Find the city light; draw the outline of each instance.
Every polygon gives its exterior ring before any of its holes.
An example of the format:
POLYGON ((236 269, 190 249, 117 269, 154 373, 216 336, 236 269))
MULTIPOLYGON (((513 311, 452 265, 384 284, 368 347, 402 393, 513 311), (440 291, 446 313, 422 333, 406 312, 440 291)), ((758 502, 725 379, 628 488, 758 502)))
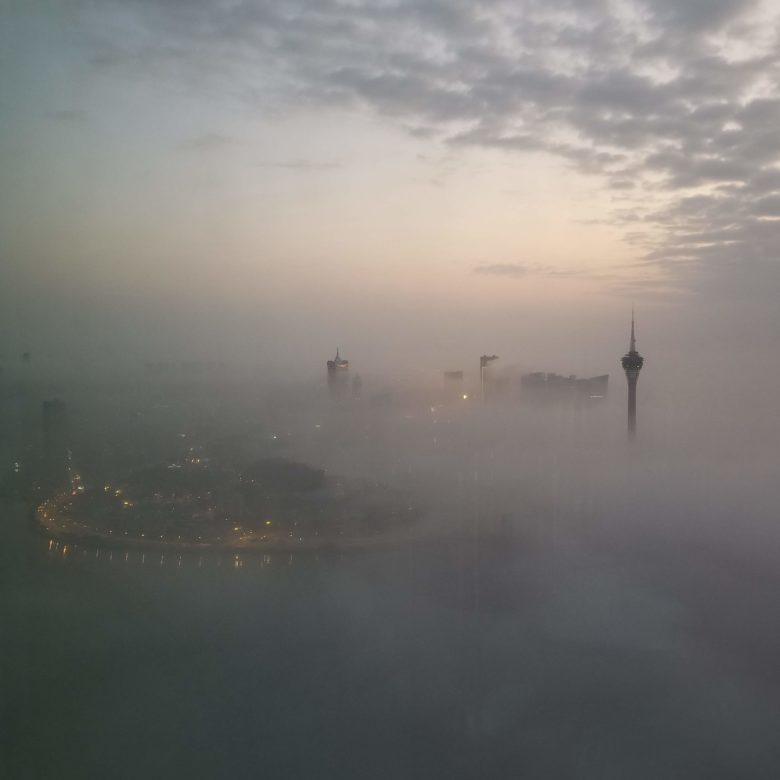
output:
POLYGON ((780 370, 774 360, 780 326, 780 0, 461 1, 455 0, 51 0, 3 4, 0 44, 0 203, 0 699, 8 713, 0 778, 217 778, 575 780, 780 780, 780 609, 780 370))

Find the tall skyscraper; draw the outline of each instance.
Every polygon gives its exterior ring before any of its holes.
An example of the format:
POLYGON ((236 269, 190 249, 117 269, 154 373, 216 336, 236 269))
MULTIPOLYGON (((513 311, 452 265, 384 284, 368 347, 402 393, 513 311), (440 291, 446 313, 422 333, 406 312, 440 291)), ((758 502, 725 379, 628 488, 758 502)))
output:
POLYGON ((363 382, 359 374, 354 377, 352 384, 352 398, 356 400, 360 400, 362 396, 363 382))
POLYGON ((70 487, 71 456, 69 446, 66 407, 64 402, 58 399, 44 401, 42 405, 44 447, 43 454, 43 483, 45 488, 50 491, 59 491, 70 487))
POLYGON ((640 371, 643 366, 644 358, 637 352, 636 347, 634 320, 634 315, 632 310, 631 330, 629 352, 622 357, 621 362, 626 375, 628 386, 628 435, 630 440, 634 440, 636 433, 636 387, 640 371))
POLYGON ((453 401, 467 398, 463 386, 464 372, 460 370, 453 371, 444 371, 443 397, 445 401, 453 401))
POLYGON ((480 356, 480 395, 483 402, 485 401, 485 384, 486 380, 485 373, 486 368, 494 361, 499 359, 497 355, 485 355, 480 356))
POLYGON ((327 374, 328 388, 332 397, 340 398, 345 396, 348 388, 349 368, 349 361, 340 357, 338 347, 335 358, 327 361, 327 374))

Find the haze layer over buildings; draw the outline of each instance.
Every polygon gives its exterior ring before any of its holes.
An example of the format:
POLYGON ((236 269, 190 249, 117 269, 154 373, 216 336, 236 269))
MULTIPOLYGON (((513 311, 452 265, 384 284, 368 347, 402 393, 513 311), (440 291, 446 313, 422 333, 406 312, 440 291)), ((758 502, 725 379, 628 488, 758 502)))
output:
POLYGON ((1 778, 294 777, 342 780, 426 778, 742 778, 776 780, 780 763, 778 452, 780 236, 780 6, 769 0, 484 0, 298 0, 282 1, 45 0, 4 4, 0 24, 0 380, 0 630, 1 778), (632 304, 636 307, 639 346, 627 335, 632 304))

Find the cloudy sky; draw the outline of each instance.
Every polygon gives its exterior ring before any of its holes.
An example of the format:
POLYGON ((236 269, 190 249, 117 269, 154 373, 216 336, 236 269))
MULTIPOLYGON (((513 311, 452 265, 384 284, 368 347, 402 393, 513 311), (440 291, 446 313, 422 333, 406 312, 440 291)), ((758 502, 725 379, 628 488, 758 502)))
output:
POLYGON ((5 0, 0 27, 0 237, 3 315, 7 349, 75 342, 105 349, 121 341, 140 353, 184 348, 222 349, 228 340, 260 355, 310 349, 313 354, 338 342, 363 355, 401 347, 420 358, 496 346, 532 354, 541 329, 545 349, 568 349, 581 371, 623 346, 626 333, 615 328, 635 303, 648 334, 668 339, 694 322, 718 323, 740 345, 773 344, 780 217, 780 96, 777 89, 780 6, 756 0, 309 0, 265 2, 258 0, 5 0))

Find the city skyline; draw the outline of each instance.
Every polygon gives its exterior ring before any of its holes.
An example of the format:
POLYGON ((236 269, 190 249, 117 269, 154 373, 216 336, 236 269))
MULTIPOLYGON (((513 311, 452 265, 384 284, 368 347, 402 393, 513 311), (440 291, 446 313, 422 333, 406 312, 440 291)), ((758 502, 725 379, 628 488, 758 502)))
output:
POLYGON ((780 4, 775 0, 10 0, 0 4, 0 653, 0 778, 32 780, 263 778, 334 780, 647 780, 777 780, 780 764, 779 447, 780 217, 780 4))

